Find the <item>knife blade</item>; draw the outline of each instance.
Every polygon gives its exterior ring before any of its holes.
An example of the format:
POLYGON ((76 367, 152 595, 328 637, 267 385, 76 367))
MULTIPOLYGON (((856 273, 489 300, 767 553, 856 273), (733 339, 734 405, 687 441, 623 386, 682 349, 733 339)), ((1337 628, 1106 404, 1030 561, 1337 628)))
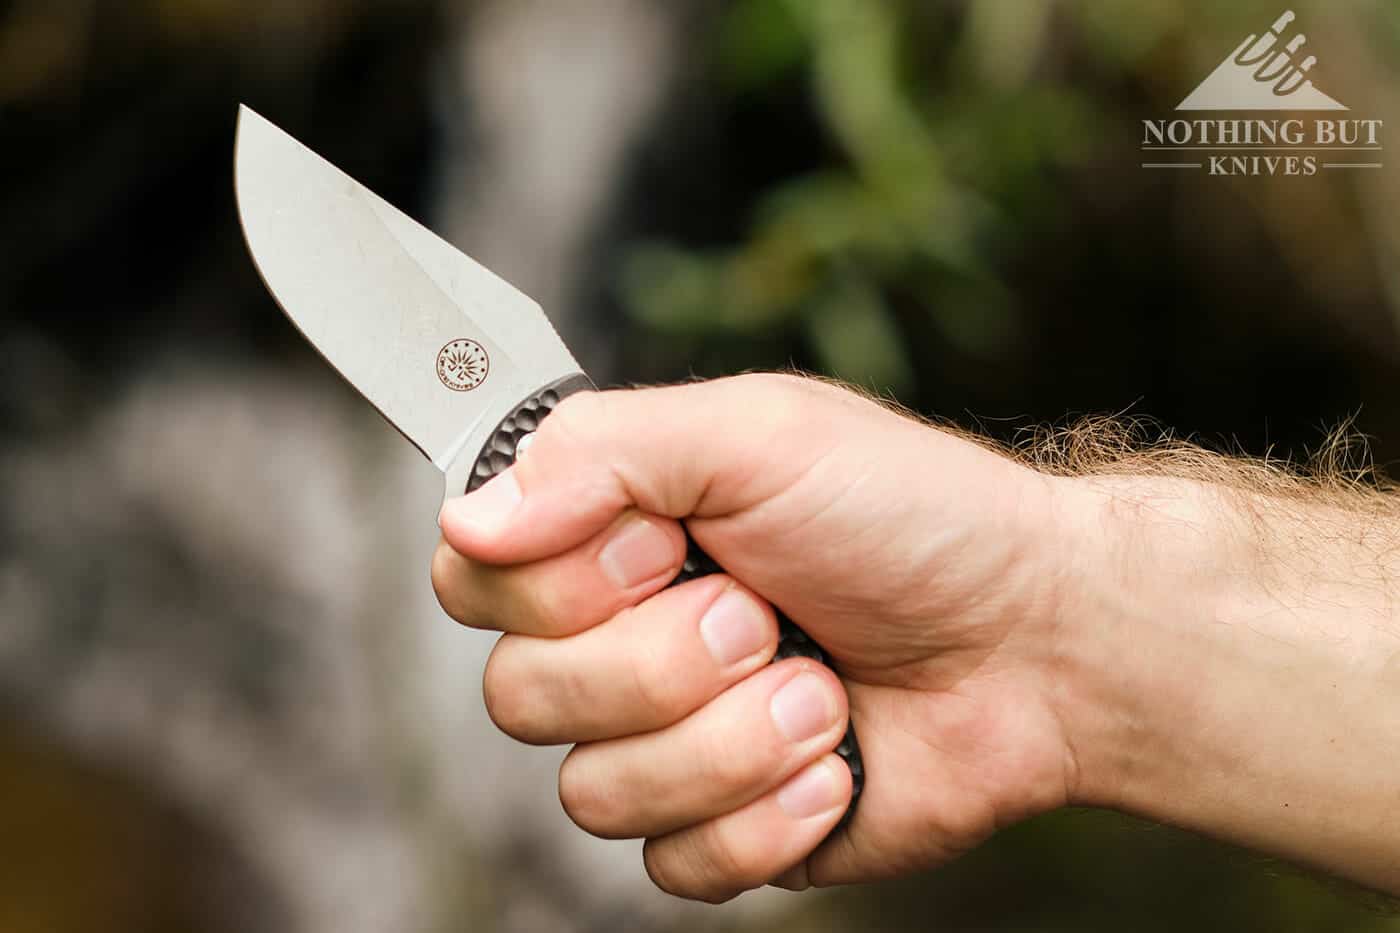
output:
MULTIPOLYGON (((544 418, 569 394, 594 389, 539 305, 248 107, 240 107, 235 147, 235 186, 239 217, 252 260, 274 300, 316 350, 444 474, 447 497, 474 490, 509 467, 544 418)), ((829 665, 825 652, 780 611, 780 645, 774 660, 801 655, 829 665)), ((851 769, 854 793, 841 825, 850 820, 864 785, 863 763, 854 731, 850 724, 837 752, 851 769)), ((687 558, 673 585, 722 570, 687 534, 687 558)))

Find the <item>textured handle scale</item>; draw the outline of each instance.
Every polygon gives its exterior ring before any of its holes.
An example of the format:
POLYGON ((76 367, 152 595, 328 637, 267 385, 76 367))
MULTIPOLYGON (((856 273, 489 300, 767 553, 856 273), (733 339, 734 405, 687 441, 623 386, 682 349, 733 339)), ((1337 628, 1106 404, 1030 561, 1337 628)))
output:
MULTIPOLYGON (((473 468, 466 491, 474 491, 515 462, 521 441, 533 433, 564 397, 580 391, 593 390, 593 386, 586 376, 579 374, 558 381, 542 389, 524 401, 505 418, 487 441, 473 468)), ((774 661, 796 656, 803 656, 830 666, 824 651, 779 610, 780 640, 774 661)), ((864 775, 862 760, 853 725, 848 723, 846 734, 835 751, 849 767, 853 782, 852 800, 840 825, 844 825, 852 816, 863 789, 864 775)), ((722 568, 696 544, 687 531, 687 555, 682 570, 670 586, 674 586, 695 578, 721 572, 722 568)))

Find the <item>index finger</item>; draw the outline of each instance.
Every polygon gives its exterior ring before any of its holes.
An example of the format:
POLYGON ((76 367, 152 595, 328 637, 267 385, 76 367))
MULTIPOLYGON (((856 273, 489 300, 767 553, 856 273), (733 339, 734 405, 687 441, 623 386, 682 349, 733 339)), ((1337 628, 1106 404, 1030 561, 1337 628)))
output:
POLYGON ((439 520, 444 534, 459 552, 493 563, 513 563, 546 557, 589 538, 627 507, 674 519, 709 518, 734 514, 785 491, 845 437, 830 415, 868 404, 847 392, 789 377, 756 375, 662 388, 578 393, 568 397, 540 424, 527 454, 476 492, 446 502, 439 520), (813 418, 810 404, 837 401, 820 409, 825 417, 813 418))
POLYGON ((490 565, 459 553, 445 536, 433 558, 432 582, 442 608, 455 620, 470 627, 549 638, 565 637, 584 631, 664 588, 678 574, 685 556, 685 536, 679 524, 673 520, 644 515, 629 508, 600 534, 563 553, 534 562, 508 566, 490 565))

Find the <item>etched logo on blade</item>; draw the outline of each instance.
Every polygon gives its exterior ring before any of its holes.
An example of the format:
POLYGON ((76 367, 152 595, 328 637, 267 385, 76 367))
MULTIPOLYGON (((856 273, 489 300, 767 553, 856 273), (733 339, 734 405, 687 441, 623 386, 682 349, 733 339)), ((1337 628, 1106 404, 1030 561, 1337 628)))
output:
POLYGON ((472 340, 463 338, 450 342, 439 352, 436 363, 436 370, 439 378, 446 387, 454 391, 465 392, 476 388, 482 384, 489 374, 490 364, 487 352, 480 344, 472 340))

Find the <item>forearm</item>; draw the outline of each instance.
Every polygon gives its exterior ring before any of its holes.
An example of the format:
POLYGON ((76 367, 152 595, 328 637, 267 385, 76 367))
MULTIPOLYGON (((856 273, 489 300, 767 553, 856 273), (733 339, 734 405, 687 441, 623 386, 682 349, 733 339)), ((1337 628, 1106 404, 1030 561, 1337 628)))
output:
POLYGON ((1060 691, 1078 767, 1075 802, 1110 807, 1197 830, 1339 874, 1378 889, 1400 894, 1400 523, 1379 500, 1276 499, 1190 480, 1119 478, 1066 481, 1067 520, 1089 523, 1077 540, 1093 542, 1075 557, 1083 583, 1067 593, 1062 628, 1060 691))

